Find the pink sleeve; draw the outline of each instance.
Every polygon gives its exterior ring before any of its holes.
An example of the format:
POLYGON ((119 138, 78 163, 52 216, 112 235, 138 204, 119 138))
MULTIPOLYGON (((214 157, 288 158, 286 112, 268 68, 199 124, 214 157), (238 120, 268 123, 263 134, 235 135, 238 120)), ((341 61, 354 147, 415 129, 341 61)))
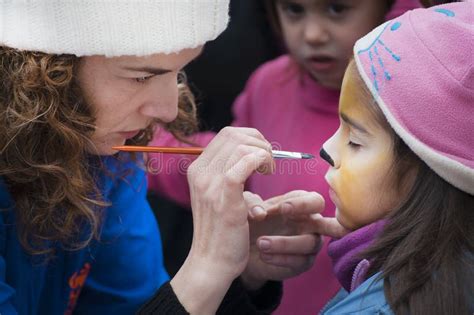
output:
MULTIPOLYGON (((187 179, 187 168, 196 157, 189 155, 180 155, 156 153, 148 154, 147 166, 148 172, 148 189, 161 195, 171 199, 183 206, 190 207, 190 197, 187 179)), ((161 129, 157 129, 153 139, 149 145, 154 146, 185 147, 190 145, 183 143, 178 140, 170 133, 161 129)), ((216 134, 210 132, 201 132, 192 136, 191 140, 198 146, 206 147, 216 134)))

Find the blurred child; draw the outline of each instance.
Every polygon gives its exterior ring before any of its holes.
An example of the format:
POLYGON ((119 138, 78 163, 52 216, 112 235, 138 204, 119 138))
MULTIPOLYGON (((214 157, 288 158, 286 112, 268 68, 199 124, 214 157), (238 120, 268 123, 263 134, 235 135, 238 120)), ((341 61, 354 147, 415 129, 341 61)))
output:
POLYGON ((326 175, 331 197, 336 206, 336 221, 351 233, 330 243, 328 250, 334 264, 334 270, 343 288, 321 313, 329 314, 474 314, 474 128, 474 60, 473 55, 474 35, 472 3, 465 2, 412 11, 382 25, 357 42, 354 49, 355 62, 350 63, 343 82, 339 109, 340 125, 336 133, 324 144, 321 155, 331 166, 326 175))
MULTIPOLYGON (((253 127, 261 131, 276 149, 317 153, 325 140, 336 130, 339 123, 337 107, 342 79, 351 55, 355 41, 383 22, 386 17, 392 17, 419 6, 418 1, 342 0, 267 0, 266 5, 277 30, 284 40, 289 53, 263 65, 251 76, 244 90, 233 105, 235 119, 233 125, 253 127)), ((339 288, 338 280, 332 275, 331 262, 323 249, 310 272, 284 283, 284 295, 282 303, 275 314, 290 315, 312 314, 323 307, 339 288)), ((267 178, 257 175, 250 179, 247 189, 258 194, 264 199, 296 189, 321 192, 327 201, 327 185, 323 177, 327 166, 314 160, 305 161, 285 160, 277 163, 276 174, 267 178)), ((189 195, 185 176, 177 176, 173 170, 182 169, 183 163, 174 156, 150 155, 151 175, 159 172, 158 176, 149 176, 150 189, 167 195, 183 205, 189 204, 189 195)), ((167 133, 157 133, 151 145, 177 146, 176 140, 167 133)), ((199 133, 191 140, 204 147, 213 137, 213 133, 199 133)), ((329 216, 334 216, 334 206, 328 200, 325 214, 329 216)), ((263 240, 257 245, 262 249, 273 245, 263 240)))

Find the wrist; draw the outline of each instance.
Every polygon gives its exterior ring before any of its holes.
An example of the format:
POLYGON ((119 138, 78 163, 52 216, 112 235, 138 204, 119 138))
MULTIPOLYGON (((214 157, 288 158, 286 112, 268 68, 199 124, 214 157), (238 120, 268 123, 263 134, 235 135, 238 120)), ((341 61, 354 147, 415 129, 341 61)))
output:
POLYGON ((215 314, 226 293, 235 277, 231 274, 221 271, 211 263, 207 263, 201 260, 197 261, 188 257, 185 262, 170 283, 178 299, 185 309, 191 314, 215 314))
POLYGON ((267 279, 263 279, 252 274, 251 272, 246 269, 241 275, 240 278, 242 283, 247 290, 254 291, 258 290, 264 286, 267 281, 267 279))

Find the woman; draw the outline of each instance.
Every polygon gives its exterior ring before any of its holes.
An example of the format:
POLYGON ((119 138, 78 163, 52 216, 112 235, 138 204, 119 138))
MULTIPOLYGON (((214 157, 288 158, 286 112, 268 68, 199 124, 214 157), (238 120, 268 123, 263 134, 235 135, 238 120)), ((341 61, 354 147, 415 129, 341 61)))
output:
POLYGON ((0 2, 0 151, 0 236, 0 314, 133 313, 149 300, 142 312, 163 314, 268 313, 278 300, 280 286, 267 280, 280 280, 308 269, 321 241, 317 236, 304 233, 311 214, 322 208, 322 198, 314 193, 294 192, 263 202, 258 196, 243 192, 244 180, 256 170, 269 174, 273 167, 269 144, 259 132, 253 129, 229 128, 220 133, 191 167, 189 173, 194 219, 194 236, 192 248, 184 265, 170 282, 164 269, 158 228, 145 198, 146 184, 141 157, 118 153, 111 147, 126 143, 147 143, 157 122, 163 124, 178 135, 194 125, 194 105, 183 82, 177 83, 180 70, 200 53, 204 43, 215 38, 227 25, 228 2, 220 0, 199 0, 183 2, 155 1, 83 1, 39 0, 0 2), (272 247, 261 253, 253 246, 259 235, 281 234, 271 237, 272 247), (279 217, 279 209, 289 209, 293 214, 279 217), (271 255, 264 262, 259 255, 271 255))

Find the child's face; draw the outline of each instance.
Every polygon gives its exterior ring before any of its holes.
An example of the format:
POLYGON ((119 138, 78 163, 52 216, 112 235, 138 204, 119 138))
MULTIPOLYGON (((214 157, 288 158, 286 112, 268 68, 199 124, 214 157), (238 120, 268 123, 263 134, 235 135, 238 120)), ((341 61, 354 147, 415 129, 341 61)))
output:
POLYGON ((343 81, 339 108, 340 120, 340 127, 332 137, 324 144, 323 148, 332 159, 335 164, 328 171, 325 177, 330 187, 330 197, 336 206, 336 216, 339 223, 348 229, 354 230, 382 218, 397 205, 400 197, 396 187, 396 177, 391 170, 394 161, 393 146, 393 141, 390 135, 379 125, 371 112, 360 96, 360 92, 353 82, 353 74, 349 69, 343 81))
POLYGON ((355 41, 383 22, 386 11, 387 1, 379 0, 276 0, 276 5, 283 36, 287 47, 290 53, 303 68, 318 82, 324 86, 336 89, 340 88, 345 69, 352 54, 352 49, 355 41))
POLYGON ((158 119, 164 122, 171 122, 176 118, 178 110, 178 84, 177 80, 178 72, 201 52, 201 47, 193 49, 187 49, 175 54, 157 54, 145 57, 137 57, 127 56, 112 58, 108 58, 101 56, 84 57, 79 68, 78 77, 80 86, 85 96, 87 103, 91 105, 96 119, 96 130, 91 139, 98 151, 93 153, 104 155, 117 153, 110 147, 124 144, 126 140, 136 136, 139 131, 147 128, 154 119, 158 119))

